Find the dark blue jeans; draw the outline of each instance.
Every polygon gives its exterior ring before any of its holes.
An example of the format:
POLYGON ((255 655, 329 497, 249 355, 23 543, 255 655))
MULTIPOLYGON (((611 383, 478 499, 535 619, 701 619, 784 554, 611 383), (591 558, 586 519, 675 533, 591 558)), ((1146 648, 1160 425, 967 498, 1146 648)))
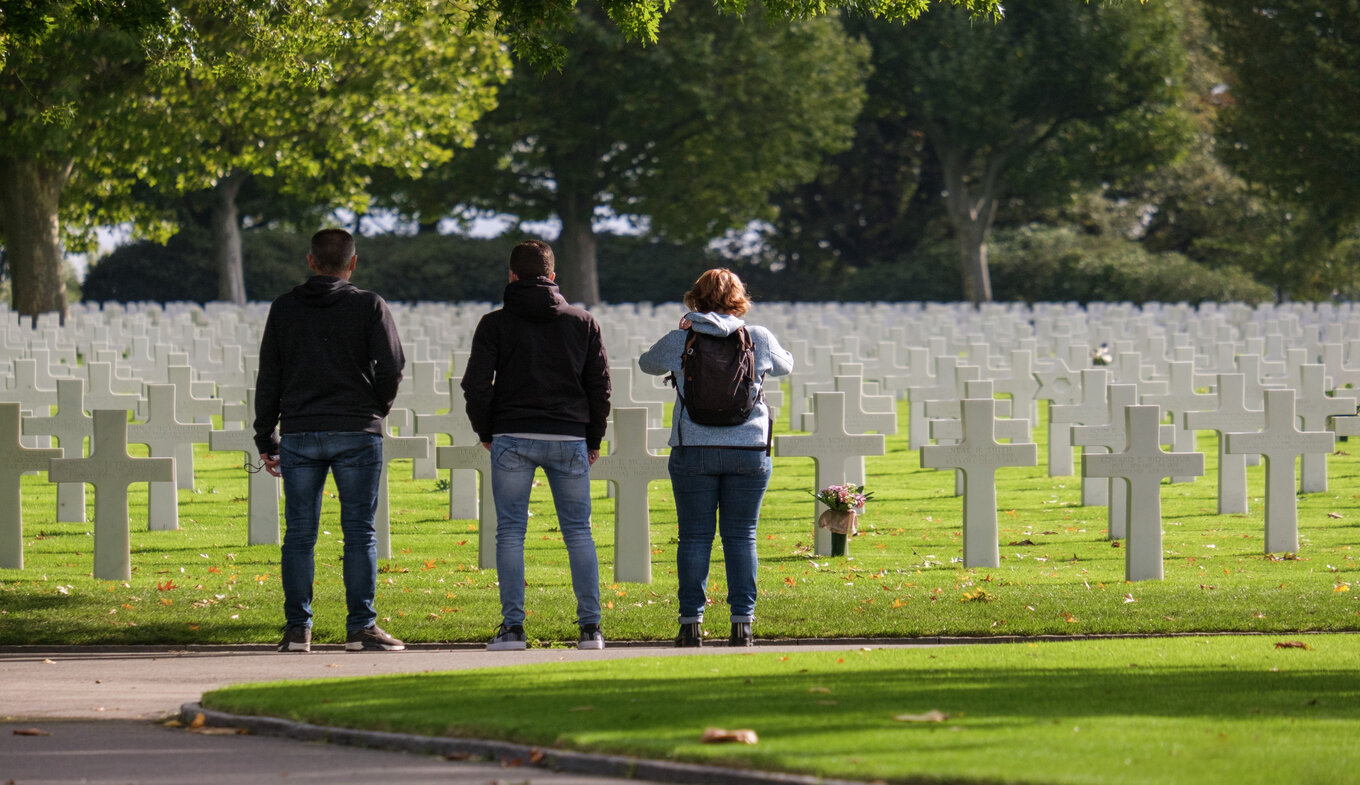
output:
POLYGON ((288 626, 311 626, 314 576, 314 550, 318 535, 323 493, 328 471, 333 475, 340 503, 340 526, 343 537, 343 578, 347 605, 346 632, 353 632, 373 625, 377 619, 374 604, 377 568, 375 515, 382 464, 382 436, 360 432, 311 432, 281 435, 280 463, 285 499, 285 529, 281 552, 281 571, 284 593, 284 615, 288 626))
POLYGON ((491 482, 497 517, 496 552, 499 590, 504 624, 508 626, 524 625, 525 580, 524 545, 527 527, 529 501, 536 469, 542 468, 549 483, 561 533, 567 551, 573 588, 577 602, 577 621, 578 625, 599 624, 601 617, 598 560, 591 530, 590 466, 586 442, 582 440, 562 441, 520 438, 496 434, 491 446, 491 482))
POLYGON ((762 450, 736 450, 707 447, 672 447, 668 465, 677 510, 679 542, 677 552, 679 623, 703 621, 711 553, 716 530, 722 541, 728 588, 728 601, 732 622, 751 622, 754 618, 757 567, 756 534, 761 504, 769 481, 772 463, 762 450))

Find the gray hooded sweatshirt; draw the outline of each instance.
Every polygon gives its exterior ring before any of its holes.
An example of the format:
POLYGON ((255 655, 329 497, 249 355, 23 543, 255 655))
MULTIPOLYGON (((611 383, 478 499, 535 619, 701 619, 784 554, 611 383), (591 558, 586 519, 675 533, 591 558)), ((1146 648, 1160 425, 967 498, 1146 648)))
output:
MULTIPOLYGON (((767 444, 768 408, 764 400, 759 400, 746 421, 737 426, 707 426, 694 423, 679 405, 675 407, 669 446, 680 446, 681 436, 685 447, 717 446, 728 447, 763 447, 767 444)), ((687 337, 686 330, 675 329, 664 336, 639 357, 639 367, 643 372, 653 375, 674 374, 679 386, 678 392, 683 395, 682 355, 687 337)), ((793 367, 793 356, 781 347, 771 332, 766 327, 749 325, 747 329, 753 344, 757 376, 763 380, 765 376, 781 376, 789 374, 793 367)), ((729 335, 746 324, 741 318, 729 314, 692 312, 686 315, 694 331, 721 337, 729 335)))

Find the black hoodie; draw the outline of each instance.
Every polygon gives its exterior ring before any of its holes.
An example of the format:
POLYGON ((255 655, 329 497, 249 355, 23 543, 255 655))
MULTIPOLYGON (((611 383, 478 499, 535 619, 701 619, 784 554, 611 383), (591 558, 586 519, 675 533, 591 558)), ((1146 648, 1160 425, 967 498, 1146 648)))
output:
POLYGON ((395 399, 405 362, 395 325, 385 301, 379 295, 359 289, 341 278, 316 274, 272 303, 262 338, 255 398, 255 442, 261 454, 278 454, 278 442, 273 431, 277 423, 282 433, 321 432, 328 431, 382 433, 382 423, 395 399))
POLYGON ((468 364, 461 383, 471 424, 482 442, 490 442, 495 433, 538 433, 585 437, 589 449, 598 450, 607 424, 611 391, 607 358, 598 324, 588 313, 565 302, 550 279, 543 277, 511 282, 504 291, 504 307, 484 316, 476 329, 468 364))

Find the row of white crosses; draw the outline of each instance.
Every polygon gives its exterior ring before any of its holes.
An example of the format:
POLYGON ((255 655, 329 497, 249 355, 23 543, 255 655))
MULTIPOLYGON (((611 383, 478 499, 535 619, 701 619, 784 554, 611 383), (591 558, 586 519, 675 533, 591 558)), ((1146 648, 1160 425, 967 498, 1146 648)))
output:
MULTIPOLYGON (((910 435, 913 447, 925 447, 927 428, 934 428, 939 439, 958 448, 976 447, 984 437, 968 432, 963 420, 970 408, 958 401, 993 397, 970 387, 987 383, 1012 398, 1016 420, 992 417, 1018 451, 988 448, 994 456, 1034 451, 1020 423, 1033 426, 1038 400, 1053 400, 1055 415, 1072 406, 1091 423, 1063 413, 1049 427, 1108 428, 1114 414, 1110 397, 1102 396, 1097 407, 1094 382, 1087 403, 1084 364, 1090 342, 1080 339, 1091 316, 1070 308, 1054 308, 1041 318, 1014 308, 992 308, 979 325, 971 324, 971 312, 945 308, 923 308, 909 304, 901 308, 822 307, 820 311, 838 316, 852 314, 860 321, 829 327, 828 321, 797 338, 809 307, 769 306, 768 322, 813 373, 801 378, 795 374, 786 411, 811 434, 777 438, 777 455, 812 457, 817 465, 817 485, 864 481, 864 457, 882 453, 883 435, 896 432, 891 395, 906 396, 913 402, 910 435), (955 430, 925 419, 930 411, 959 423, 955 430), (981 338, 977 331, 990 329, 992 340, 981 338)), ((456 376, 467 355, 457 347, 457 332, 466 337, 486 305, 458 308, 397 307, 413 361, 398 405, 406 404, 412 413, 395 410, 385 437, 389 459, 414 458, 417 476, 433 476, 433 465, 450 470, 450 516, 480 519, 480 560, 484 567, 494 563, 494 526, 486 481, 478 498, 475 473, 486 471, 485 454, 466 425, 456 376), (430 448, 442 433, 452 443, 431 455, 430 448), (461 324, 462 330, 441 329, 451 323, 461 324), (436 361, 430 357, 449 357, 448 366, 436 361)), ((103 359, 83 365, 91 388, 82 406, 71 405, 73 384, 81 383, 72 348, 80 339, 63 340, 50 329, 21 356, 13 330, 6 330, 0 341, 15 377, 7 394, 32 396, 33 409, 57 404, 56 421, 65 410, 116 408, 144 413, 141 438, 165 440, 152 447, 153 456, 172 448, 177 454, 179 484, 191 483, 192 439, 205 436, 202 428, 191 431, 165 403, 167 392, 156 392, 158 402, 148 414, 149 391, 145 398, 132 391, 137 381, 113 366, 121 361, 143 371, 174 360, 164 378, 174 388, 176 407, 202 420, 201 405, 221 405, 221 401, 194 395, 193 383, 175 345, 167 345, 143 330, 130 349, 87 349, 103 359), (55 387, 56 396, 39 398, 55 387)), ((610 453, 620 460, 597 463, 595 475, 615 487, 620 558, 615 562, 618 580, 646 580, 650 577, 649 541, 646 534, 645 482, 665 478, 659 457, 650 452, 664 443, 666 428, 658 426, 660 403, 672 393, 636 370, 634 357, 647 340, 636 336, 664 334, 681 309, 669 305, 649 312, 631 306, 599 317, 618 335, 627 336, 623 352, 614 351, 615 401, 627 425, 611 424, 610 453)), ((1215 409, 1196 410, 1206 396, 1193 393, 1200 384, 1190 361, 1221 369, 1233 358, 1230 330, 1252 333, 1251 309, 1231 308, 1193 338, 1214 342, 1212 353, 1185 344, 1175 347, 1176 360, 1168 360, 1165 336, 1139 333, 1145 325, 1094 328, 1096 335, 1115 341, 1119 349, 1112 372, 1144 389, 1143 403, 1157 403, 1173 414, 1172 434, 1189 434, 1204 428, 1238 434, 1236 423, 1192 422, 1190 416, 1228 414, 1232 388, 1231 373, 1220 376, 1215 409), (1150 359, 1144 366, 1130 341, 1117 336, 1139 335, 1150 359), (1160 390, 1144 372, 1165 374, 1160 390)), ((1246 335, 1247 345, 1261 354, 1236 356, 1236 366, 1253 382, 1242 389, 1262 398, 1267 371, 1278 382, 1288 370, 1305 368, 1308 351, 1319 351, 1327 362, 1328 375, 1353 382, 1360 374, 1346 366, 1346 348, 1354 355, 1357 330, 1352 320, 1326 328, 1330 339, 1310 349, 1286 349, 1283 334, 1246 335)), ((212 365, 223 375, 217 393, 230 386, 229 407, 245 397, 244 379, 254 359, 244 344, 224 344, 216 357, 208 350, 215 344, 197 328, 192 349, 195 367, 212 365)), ((278 481, 261 472, 251 476, 251 542, 277 541, 278 481)), ((971 511, 990 506, 995 529, 994 483, 979 481, 988 468, 985 462, 960 469, 958 487, 971 511), (976 500, 986 484, 993 485, 991 504, 976 500)), ((206 433, 212 449, 240 450, 249 462, 255 451, 241 413, 242 428, 206 433)), ((1338 405, 1322 388, 1322 376, 1312 369, 1299 372, 1300 417, 1317 417, 1302 408, 1308 396, 1338 405)), ((249 310, 235 313, 218 308, 224 326, 218 335, 251 338, 249 310)), ((1070 466, 1072 437, 1057 431, 1050 441, 1049 473, 1063 473, 1063 456, 1070 466)), ((47 428, 60 444, 75 434, 74 415, 66 422, 43 422, 46 418, 25 418, 23 430, 47 428)), ((152 502, 149 523, 156 528, 173 528, 173 504, 152 502)), ((59 492, 59 507, 84 511, 82 483, 71 483, 82 496, 59 492)), ((1083 500, 1091 504, 1108 497, 1106 483, 1084 483, 1083 500)), ((988 540, 965 522, 965 550, 983 554, 987 547, 969 548, 969 543, 988 540)), ((379 514, 380 545, 390 554, 387 514, 379 514)), ((827 553, 830 534, 822 530, 815 539, 818 553, 827 553)), ((152 494, 164 499, 171 480, 157 480, 152 494)), ((1111 508, 1111 532, 1126 517, 1111 508)), ((1095 309, 1128 319, 1131 310, 1095 309)), ((1097 448, 1100 435, 1092 431, 1083 437, 1097 448)), ((1298 330, 1300 319, 1283 319, 1286 328, 1298 330)), ((213 321, 190 315, 187 324, 213 321)), ((1107 448, 1116 448, 1111 434, 1105 434, 1107 448)), ((262 320, 263 311, 255 306, 254 316, 262 320)), ((983 417, 972 407, 974 423, 983 417)), ((963 448, 953 460, 965 461, 963 448)), ((113 346, 106 331, 103 346, 113 346)))

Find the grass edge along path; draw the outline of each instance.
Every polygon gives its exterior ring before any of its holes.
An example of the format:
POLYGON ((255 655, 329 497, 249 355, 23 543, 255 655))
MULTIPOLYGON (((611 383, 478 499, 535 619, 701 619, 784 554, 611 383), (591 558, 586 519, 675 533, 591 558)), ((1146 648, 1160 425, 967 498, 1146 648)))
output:
POLYGON ((1236 785, 1353 782, 1360 758, 1360 643, 1354 635, 1325 634, 1304 636, 1237 636, 1108 640, 951 647, 867 648, 814 652, 755 652, 603 661, 575 661, 441 673, 234 686, 207 693, 202 705, 219 711, 276 716, 314 724, 435 736, 460 736, 587 751, 869 781, 908 782, 1198 785, 1218 781, 1236 785), (706 727, 751 728, 760 736, 757 745, 699 743, 706 727), (932 711, 948 716, 931 722, 932 711))

